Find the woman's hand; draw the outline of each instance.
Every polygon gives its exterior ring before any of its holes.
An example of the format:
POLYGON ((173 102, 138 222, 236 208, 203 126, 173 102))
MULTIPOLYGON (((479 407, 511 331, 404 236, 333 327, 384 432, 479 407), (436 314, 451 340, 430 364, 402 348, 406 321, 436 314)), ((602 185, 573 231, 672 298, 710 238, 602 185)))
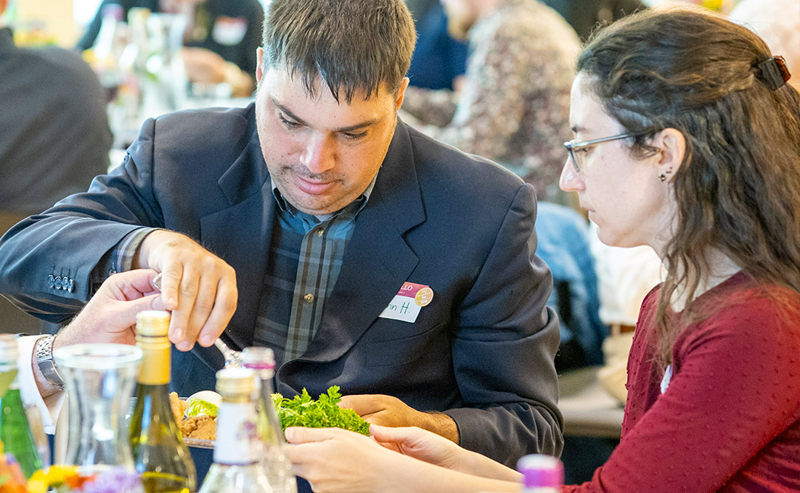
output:
POLYGON ((387 448, 403 454, 444 468, 463 471, 463 468, 459 467, 461 461, 464 457, 466 451, 448 439, 428 431, 415 427, 392 428, 371 424, 370 431, 375 441, 387 448))
POLYGON ((392 477, 386 469, 391 469, 396 463, 404 461, 403 457, 380 446, 367 436, 337 428, 315 428, 289 427, 285 433, 288 442, 287 455, 292 462, 294 473, 308 481, 316 493, 368 493, 377 492, 388 493, 400 487, 396 481, 389 481, 392 477))

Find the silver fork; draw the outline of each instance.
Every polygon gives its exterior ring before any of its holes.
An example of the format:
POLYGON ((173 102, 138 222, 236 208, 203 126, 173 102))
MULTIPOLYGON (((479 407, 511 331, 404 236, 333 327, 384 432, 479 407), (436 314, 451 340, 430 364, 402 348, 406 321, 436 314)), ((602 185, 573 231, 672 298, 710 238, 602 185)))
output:
MULTIPOLYGON (((214 344, 222 354, 225 360, 224 368, 238 368, 242 367, 242 363, 241 352, 230 349, 220 338, 216 338, 214 344)), ((158 273, 154 278, 152 282, 153 286, 159 291, 161 291, 161 286, 160 282, 162 277, 162 273, 158 273)))

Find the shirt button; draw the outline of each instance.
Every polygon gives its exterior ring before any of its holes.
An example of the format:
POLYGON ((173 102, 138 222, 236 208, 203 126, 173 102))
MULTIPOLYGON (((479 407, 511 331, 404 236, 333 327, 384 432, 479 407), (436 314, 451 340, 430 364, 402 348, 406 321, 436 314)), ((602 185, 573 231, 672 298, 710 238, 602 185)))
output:
POLYGON ((323 229, 319 229, 317 232, 317 236, 320 237, 322 237, 324 235, 324 231, 323 229))
POLYGON ((304 296, 305 303, 312 303, 314 299, 314 298, 313 294, 309 293, 304 296))

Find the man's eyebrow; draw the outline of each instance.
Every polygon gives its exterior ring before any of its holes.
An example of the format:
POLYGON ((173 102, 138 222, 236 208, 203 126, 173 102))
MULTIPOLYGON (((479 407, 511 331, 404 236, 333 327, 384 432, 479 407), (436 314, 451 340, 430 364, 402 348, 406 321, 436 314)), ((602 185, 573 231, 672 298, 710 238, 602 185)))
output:
MULTIPOLYGON (((379 121, 382 118, 377 117, 372 119, 352 125, 333 129, 334 132, 348 132, 371 126, 379 121)), ((308 126, 307 122, 303 120, 273 98, 271 98, 274 105, 294 121, 302 125, 308 126)))

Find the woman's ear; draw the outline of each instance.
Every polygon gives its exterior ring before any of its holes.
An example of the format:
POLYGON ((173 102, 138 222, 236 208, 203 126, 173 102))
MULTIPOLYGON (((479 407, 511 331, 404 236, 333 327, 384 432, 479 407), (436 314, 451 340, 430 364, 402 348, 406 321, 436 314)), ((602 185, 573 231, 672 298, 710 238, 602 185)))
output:
POLYGON ((686 143, 684 135, 676 129, 672 128, 668 128, 661 131, 653 137, 651 144, 659 149, 657 168, 659 180, 663 182, 671 182, 678 171, 683 161, 686 151, 686 143))

